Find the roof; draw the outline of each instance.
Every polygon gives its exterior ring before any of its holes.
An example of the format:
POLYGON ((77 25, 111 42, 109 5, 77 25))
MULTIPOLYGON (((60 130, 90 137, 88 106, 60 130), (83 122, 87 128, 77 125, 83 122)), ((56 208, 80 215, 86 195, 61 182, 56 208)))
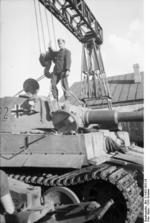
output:
MULTIPOLYGON (((143 103, 144 99, 144 72, 140 72, 141 76, 141 82, 139 83, 135 83, 134 80, 134 73, 132 73, 121 75, 111 76, 107 78, 111 96, 112 98, 112 103, 115 104, 130 104, 143 103)), ((81 86, 81 82, 76 82, 70 87, 70 91, 77 97, 80 98, 81 86)), ((90 106, 99 105, 101 104, 97 101, 99 100, 92 99, 94 100, 90 101, 90 106)), ((77 104, 77 100, 76 98, 71 96, 70 99, 71 103, 76 104, 77 104)))

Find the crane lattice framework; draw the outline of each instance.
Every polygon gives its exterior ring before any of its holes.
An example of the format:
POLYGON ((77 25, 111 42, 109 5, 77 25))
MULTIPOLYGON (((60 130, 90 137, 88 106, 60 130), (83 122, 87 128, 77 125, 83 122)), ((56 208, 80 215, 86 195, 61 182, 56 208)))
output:
POLYGON ((97 99, 102 104, 107 103, 109 108, 111 108, 111 99, 108 86, 107 84, 105 72, 102 58, 100 50, 100 47, 103 42, 103 30, 91 11, 87 5, 83 0, 39 0, 60 22, 83 44, 82 57, 81 80, 82 78, 81 98, 87 103, 92 99, 97 99))

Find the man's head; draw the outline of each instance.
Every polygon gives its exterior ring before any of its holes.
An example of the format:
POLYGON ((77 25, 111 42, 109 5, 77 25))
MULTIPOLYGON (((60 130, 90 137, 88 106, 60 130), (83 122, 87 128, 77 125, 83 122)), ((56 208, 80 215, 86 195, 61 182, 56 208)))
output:
POLYGON ((23 84, 23 89, 29 97, 36 97, 40 87, 39 84, 35 79, 30 78, 26 80, 25 80, 23 84))
POLYGON ((65 47, 65 40, 61 38, 57 39, 57 42, 60 49, 66 48, 65 47))

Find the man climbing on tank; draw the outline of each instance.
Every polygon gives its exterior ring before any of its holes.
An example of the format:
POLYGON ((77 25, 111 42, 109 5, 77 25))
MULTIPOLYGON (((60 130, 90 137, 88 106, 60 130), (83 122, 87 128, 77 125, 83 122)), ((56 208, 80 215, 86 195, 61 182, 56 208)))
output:
POLYGON ((65 47, 65 40, 63 39, 58 39, 57 41, 59 49, 59 51, 54 51, 51 46, 51 44, 49 44, 49 49, 47 53, 45 54, 41 54, 40 56, 40 60, 41 64, 45 67, 44 71, 44 75, 48 78, 51 78, 52 90, 53 97, 58 101, 58 92, 57 85, 60 80, 61 80, 62 88, 63 88, 64 96, 65 100, 68 100, 68 94, 69 88, 68 81, 68 77, 70 73, 71 61, 71 52, 67 49, 65 47), (50 66, 51 68, 51 64, 52 60, 55 63, 54 68, 52 73, 49 72, 50 66))
POLYGON ((39 103, 40 106, 40 110, 42 116, 42 104, 44 103, 45 110, 46 114, 46 118, 49 122, 51 119, 51 110, 50 106, 46 97, 44 97, 38 96, 38 91, 39 93, 40 86, 37 80, 36 80, 32 78, 29 78, 25 80, 23 84, 23 89, 26 94, 25 97, 27 97, 27 100, 26 100, 22 103, 21 108, 23 108, 24 114, 28 115, 32 115, 36 113, 36 108, 39 103))
POLYGON ((34 79, 32 78, 28 78, 30 79, 26 79, 23 84, 23 89, 26 94, 26 95, 28 98, 28 99, 24 101, 24 102, 21 106, 24 110, 25 113, 29 115, 30 114, 32 114, 32 111, 31 113, 33 106, 34 108, 35 103, 38 99, 38 92, 40 87, 38 82, 34 79))

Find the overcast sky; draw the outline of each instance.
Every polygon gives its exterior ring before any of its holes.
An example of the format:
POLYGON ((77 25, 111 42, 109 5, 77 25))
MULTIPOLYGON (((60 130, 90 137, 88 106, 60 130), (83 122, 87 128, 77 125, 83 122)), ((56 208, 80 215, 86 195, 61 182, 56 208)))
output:
MULTIPOLYGON (((1 96, 12 96, 22 88, 22 84, 25 79, 30 77, 37 78, 43 74, 43 68, 40 64, 38 59, 40 53, 39 49, 35 18, 34 4, 34 0, 1 0, 1 11, 0 15, 1 19, 1 37, 0 41, 1 49, 1 73, 0 77, 1 89, 1 96)), ((104 38, 104 42, 101 48, 106 72, 106 76, 122 74, 133 72, 133 63, 139 63, 141 71, 143 68, 143 46, 144 48, 143 39, 143 0, 85 0, 93 13, 103 28, 104 38)), ((72 65, 69 83, 71 84, 75 81, 80 81, 81 65, 81 49, 82 47, 79 41, 54 18, 56 37, 62 37, 66 39, 66 48, 70 49, 72 53, 72 65)), ((41 81, 41 88, 40 95, 48 95, 49 82, 47 78, 41 81)), ((44 32, 45 32, 46 46, 49 40, 47 27, 46 27, 44 10, 42 10, 43 14, 43 21, 45 25, 44 32)), ((53 40, 53 33, 50 14, 48 13, 49 24, 52 40, 53 40)), ((44 52, 43 44, 41 39, 42 48, 44 52)), ((54 46, 54 40, 52 42, 54 46)))

